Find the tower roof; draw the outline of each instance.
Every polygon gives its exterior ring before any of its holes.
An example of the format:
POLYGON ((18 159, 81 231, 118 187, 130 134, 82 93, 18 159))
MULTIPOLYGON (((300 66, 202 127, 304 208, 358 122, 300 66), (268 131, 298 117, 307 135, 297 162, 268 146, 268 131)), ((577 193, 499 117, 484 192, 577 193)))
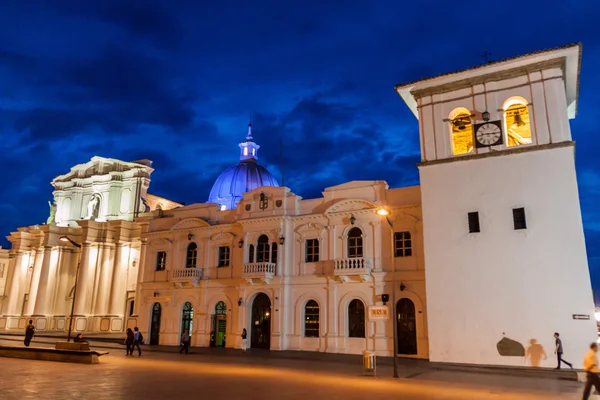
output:
POLYGON ((579 80, 581 53, 582 47, 581 43, 574 43, 563 46, 542 50, 484 64, 453 72, 445 73, 400 84, 393 87, 418 119, 417 103, 416 98, 423 94, 434 90, 438 93, 443 93, 446 89, 454 90, 460 86, 468 87, 480 83, 497 79, 499 73, 525 73, 555 66, 562 67, 565 80, 569 118, 574 118, 577 112, 577 102, 579 87, 579 80))

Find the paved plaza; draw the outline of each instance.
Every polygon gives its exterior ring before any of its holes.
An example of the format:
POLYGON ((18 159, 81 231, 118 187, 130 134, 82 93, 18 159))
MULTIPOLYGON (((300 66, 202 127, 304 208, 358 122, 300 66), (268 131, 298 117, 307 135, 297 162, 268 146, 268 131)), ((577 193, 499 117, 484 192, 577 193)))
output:
MULTIPOLYGON (((84 365, 4 358, 0 359, 1 400, 44 399, 109 399, 114 400, 203 398, 252 400, 279 399, 287 400, 306 399, 316 400, 403 399, 516 399, 522 400, 545 399, 581 399, 582 384, 572 380, 558 379, 546 373, 539 376, 469 372, 460 370, 430 368, 425 362, 401 363, 399 380, 391 379, 392 369, 388 362, 379 367, 377 377, 363 376, 360 364, 341 362, 337 358, 305 359, 290 359, 264 356, 269 353, 256 352, 247 354, 227 353, 202 353, 179 355, 174 348, 172 353, 147 351, 140 357, 125 357, 123 348, 117 345, 96 365, 84 365)), ((18 345, 16 341, 0 340, 1 345, 18 345)), ((50 343, 38 342, 37 346, 44 347, 50 343)))

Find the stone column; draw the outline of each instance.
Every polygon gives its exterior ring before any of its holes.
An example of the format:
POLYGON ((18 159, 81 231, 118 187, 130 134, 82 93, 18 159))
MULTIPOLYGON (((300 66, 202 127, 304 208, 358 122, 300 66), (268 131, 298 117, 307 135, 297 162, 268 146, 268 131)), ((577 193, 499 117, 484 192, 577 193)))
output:
POLYGON ((326 332, 327 340, 327 345, 326 352, 332 352, 334 353, 338 351, 339 343, 338 344, 339 335, 338 330, 339 326, 338 301, 337 284, 332 279, 328 279, 328 294, 327 333, 326 332))
POLYGON ((141 292, 142 286, 141 288, 143 274, 146 267, 146 261, 147 243, 147 239, 141 239, 140 253, 140 259, 138 265, 137 277, 136 284, 136 292, 134 302, 134 315, 139 316, 140 307, 143 301, 141 292))
POLYGON ((125 302, 128 264, 122 262, 123 247, 123 243, 117 243, 115 249, 114 268, 111 287, 108 314, 113 316, 122 315, 124 310, 125 302))
POLYGON ((42 250, 39 248, 35 250, 35 255, 33 265, 33 269, 31 282, 29 290, 29 296, 27 306, 25 310, 24 315, 31 316, 34 312, 34 308, 37 297, 39 287, 39 283, 43 258, 42 256, 43 254, 42 250))
POLYGON ((88 287, 87 283, 90 276, 90 243, 83 243, 81 253, 79 276, 76 280, 77 283, 74 314, 77 315, 84 315, 89 312, 86 306, 88 294, 88 287))
POLYGON ((372 243, 372 248, 370 256, 373 261, 373 270, 377 272, 382 271, 382 265, 386 257, 387 252, 383 250, 383 246, 385 245, 385 241, 382 236, 382 225, 381 221, 373 221, 369 223, 372 227, 373 238, 372 243))
POLYGON ((8 298, 4 305, 4 315, 21 315, 18 309, 19 299, 19 288, 26 275, 26 268, 23 267, 23 261, 24 251, 17 251, 16 253, 10 286, 10 291, 8 294, 8 298))
POLYGON ((73 264, 77 263, 78 253, 75 249, 62 248, 61 250, 60 263, 58 267, 58 272, 57 287, 53 315, 65 315, 71 310, 66 307, 68 294, 71 288, 69 279, 72 274, 73 268, 73 264))
POLYGON ((43 316, 49 313, 48 303, 49 303, 49 283, 51 263, 52 247, 50 246, 44 246, 42 266, 40 276, 38 291, 33 314, 39 316, 43 316))
POLYGON ((104 244, 102 248, 102 255, 100 267, 100 272, 99 276, 97 293, 94 310, 94 314, 97 316, 102 316, 107 315, 110 295, 110 289, 112 285, 113 265, 114 265, 111 258, 111 248, 108 244, 104 244))

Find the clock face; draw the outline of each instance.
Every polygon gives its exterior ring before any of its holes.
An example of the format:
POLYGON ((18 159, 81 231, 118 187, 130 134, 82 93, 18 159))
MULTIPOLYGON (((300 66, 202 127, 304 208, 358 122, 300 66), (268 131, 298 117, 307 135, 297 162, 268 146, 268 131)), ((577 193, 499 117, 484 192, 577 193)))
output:
POLYGON ((489 121, 475 126, 475 133, 476 143, 477 147, 486 147, 501 144, 502 142, 502 133, 500 121, 489 121))

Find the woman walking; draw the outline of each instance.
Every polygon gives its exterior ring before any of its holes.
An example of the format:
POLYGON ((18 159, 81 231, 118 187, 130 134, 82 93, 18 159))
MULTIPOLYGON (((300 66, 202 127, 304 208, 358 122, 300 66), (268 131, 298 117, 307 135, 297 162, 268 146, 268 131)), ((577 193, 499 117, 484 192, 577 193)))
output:
POLYGON ((128 328, 126 332, 126 337, 125 341, 126 349, 126 355, 128 356, 133 354, 133 350, 134 336, 133 332, 131 328, 128 328))
POLYGON ((247 332, 245 328, 244 328, 241 335, 242 341, 242 352, 244 352, 245 354, 247 347, 247 332))

